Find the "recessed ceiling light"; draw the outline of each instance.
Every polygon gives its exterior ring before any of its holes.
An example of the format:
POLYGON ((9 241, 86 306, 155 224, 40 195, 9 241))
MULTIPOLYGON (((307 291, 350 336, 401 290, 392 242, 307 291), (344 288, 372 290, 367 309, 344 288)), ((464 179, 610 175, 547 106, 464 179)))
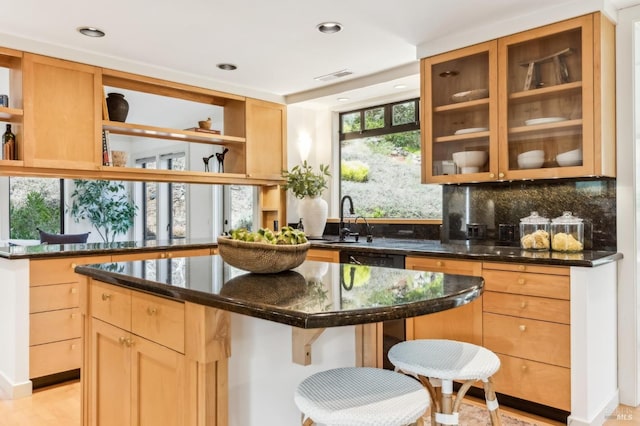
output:
POLYGON ((237 68, 237 66, 229 63, 219 63, 221 64, 217 64, 217 67, 222 70, 229 71, 236 70, 237 68))
POLYGON ((324 22, 317 25, 317 29, 322 33, 327 34, 332 34, 338 32, 342 30, 342 26, 340 23, 334 22, 324 22))
POLYGON ((349 101, 349 98, 343 97, 341 97, 336 99, 340 102, 344 102, 349 101))
POLYGON ((93 27, 80 27, 76 30, 85 36, 92 37, 103 37, 105 36, 105 32, 97 28, 93 27))
POLYGON ((403 89, 407 87, 405 84, 398 84, 393 87, 396 89, 403 89))

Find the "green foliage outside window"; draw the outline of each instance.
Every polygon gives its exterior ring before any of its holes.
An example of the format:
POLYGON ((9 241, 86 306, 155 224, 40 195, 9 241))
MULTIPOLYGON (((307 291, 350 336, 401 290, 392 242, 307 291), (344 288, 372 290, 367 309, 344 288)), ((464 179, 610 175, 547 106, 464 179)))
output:
POLYGON ((36 228, 40 228, 44 231, 55 233, 60 231, 60 209, 59 200, 47 200, 40 192, 32 191, 27 194, 26 201, 21 205, 17 206, 12 203, 10 205, 10 238, 15 239, 39 239, 39 234, 36 228))
POLYGON ((341 161, 341 178, 344 180, 356 182, 366 182, 368 179, 369 170, 369 166, 363 162, 358 160, 351 161, 341 161))

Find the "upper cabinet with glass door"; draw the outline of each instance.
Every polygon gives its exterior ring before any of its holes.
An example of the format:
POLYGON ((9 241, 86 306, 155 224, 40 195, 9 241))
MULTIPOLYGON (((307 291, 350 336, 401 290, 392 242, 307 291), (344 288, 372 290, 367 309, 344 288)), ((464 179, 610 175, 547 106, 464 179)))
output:
POLYGON ((615 138, 614 29, 612 24, 600 14, 596 13, 499 39, 499 59, 500 131, 500 145, 499 178, 516 179, 596 176, 615 176, 615 138))
POLYGON ((422 60, 422 99, 424 104, 422 109, 423 171, 423 182, 452 183, 493 179, 498 167, 497 138, 498 132, 497 123, 497 43, 492 41, 429 58, 422 60))
POLYGON ((596 176, 615 176, 615 53, 613 24, 598 12, 499 39, 495 41, 423 59, 424 142, 423 182, 446 183, 596 176), (471 100, 483 94, 479 89, 489 88, 487 98, 471 100), (476 164, 462 163, 470 157, 476 158, 476 164), (472 154, 465 151, 479 151, 472 154))

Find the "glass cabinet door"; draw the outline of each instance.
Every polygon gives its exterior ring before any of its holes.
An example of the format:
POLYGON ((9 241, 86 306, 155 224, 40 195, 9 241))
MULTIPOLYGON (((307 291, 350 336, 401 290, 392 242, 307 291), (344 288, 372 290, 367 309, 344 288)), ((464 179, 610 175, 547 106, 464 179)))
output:
POLYGON ((496 173, 498 164, 497 149, 497 42, 493 41, 424 59, 422 63, 422 99, 424 104, 422 110, 424 160, 423 165, 423 182, 449 183, 488 180, 496 173))
POLYGON ((589 175, 589 166, 593 161, 593 65, 592 16, 586 16, 499 39, 500 123, 501 121, 499 178, 545 178, 589 175))

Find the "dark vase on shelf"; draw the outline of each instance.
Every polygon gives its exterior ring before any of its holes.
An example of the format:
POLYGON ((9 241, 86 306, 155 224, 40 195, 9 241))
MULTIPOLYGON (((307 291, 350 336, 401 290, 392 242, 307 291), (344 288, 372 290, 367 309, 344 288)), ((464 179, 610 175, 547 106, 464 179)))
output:
POLYGON ((129 109, 129 105, 123 94, 117 93, 108 93, 106 100, 109 116, 109 120, 112 121, 125 122, 129 109))

